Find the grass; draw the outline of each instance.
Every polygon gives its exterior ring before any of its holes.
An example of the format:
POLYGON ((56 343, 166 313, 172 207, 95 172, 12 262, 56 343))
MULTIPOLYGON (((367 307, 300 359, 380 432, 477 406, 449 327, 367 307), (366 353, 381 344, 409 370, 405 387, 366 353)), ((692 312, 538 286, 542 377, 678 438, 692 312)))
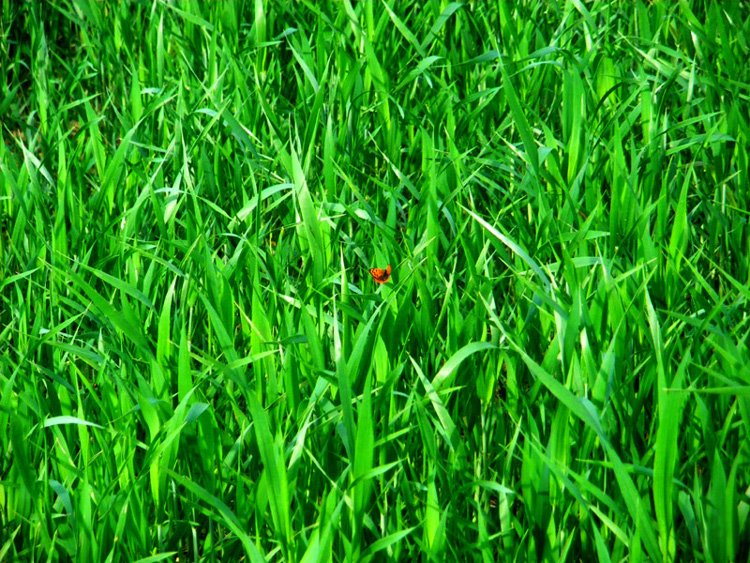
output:
POLYGON ((57 0, 2 5, 0 188, 0 560, 45 561, 468 561, 744 561, 750 556, 750 264, 749 15, 746 2, 512 2, 380 1, 172 2, 57 0), (392 280, 377 286, 366 270, 392 264, 392 280))

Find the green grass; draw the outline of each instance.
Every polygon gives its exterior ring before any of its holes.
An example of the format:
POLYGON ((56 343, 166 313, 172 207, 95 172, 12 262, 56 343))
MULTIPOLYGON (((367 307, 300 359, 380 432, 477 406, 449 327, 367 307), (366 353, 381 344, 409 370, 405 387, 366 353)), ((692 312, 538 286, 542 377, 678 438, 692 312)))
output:
POLYGON ((484 2, 337 0, 202 2, 56 0, 3 3, 1 21, 0 296, 0 561, 79 561, 745 561, 750 555, 750 114, 750 13, 746 2, 484 2), (392 264, 392 281, 377 286, 366 270, 392 264))

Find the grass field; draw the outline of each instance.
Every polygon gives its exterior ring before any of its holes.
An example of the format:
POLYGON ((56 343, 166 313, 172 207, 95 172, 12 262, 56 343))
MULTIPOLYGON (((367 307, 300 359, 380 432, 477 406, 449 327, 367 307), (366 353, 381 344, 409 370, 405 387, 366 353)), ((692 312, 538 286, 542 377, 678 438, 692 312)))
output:
POLYGON ((0 561, 675 561, 742 562, 750 558, 750 4, 745 1, 549 1, 341 0, 262 1, 72 0, 5 2, 1 15, 0 295, 0 561), (389 264, 393 277, 377 285, 367 270, 389 264))

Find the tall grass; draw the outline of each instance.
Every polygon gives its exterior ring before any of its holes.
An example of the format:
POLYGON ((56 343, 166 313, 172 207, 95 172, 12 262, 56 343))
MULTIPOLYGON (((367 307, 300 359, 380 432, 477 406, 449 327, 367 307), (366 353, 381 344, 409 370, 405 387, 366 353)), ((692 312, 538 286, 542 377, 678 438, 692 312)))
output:
POLYGON ((745 561, 750 555, 750 312, 749 13, 745 2, 623 2, 269 1, 173 2, 60 0, 2 5, 0 191, 0 560, 153 561, 305 561, 454 560, 745 561), (391 281, 376 285, 366 270, 390 264, 391 281))

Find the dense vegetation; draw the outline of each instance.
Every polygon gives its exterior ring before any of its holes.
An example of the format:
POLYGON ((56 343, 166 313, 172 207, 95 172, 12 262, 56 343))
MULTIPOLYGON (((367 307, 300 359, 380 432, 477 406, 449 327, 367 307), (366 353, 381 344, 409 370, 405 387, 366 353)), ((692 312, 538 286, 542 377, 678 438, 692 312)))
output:
POLYGON ((750 13, 747 1, 449 2, 444 0, 126 1, 58 0, 47 2, 4 2, 1 17, 0 282, 0 561, 304 561, 431 560, 442 561, 745 561, 750 555, 750 287, 749 101, 750 13), (392 264, 390 281, 376 285, 367 269, 392 264))

